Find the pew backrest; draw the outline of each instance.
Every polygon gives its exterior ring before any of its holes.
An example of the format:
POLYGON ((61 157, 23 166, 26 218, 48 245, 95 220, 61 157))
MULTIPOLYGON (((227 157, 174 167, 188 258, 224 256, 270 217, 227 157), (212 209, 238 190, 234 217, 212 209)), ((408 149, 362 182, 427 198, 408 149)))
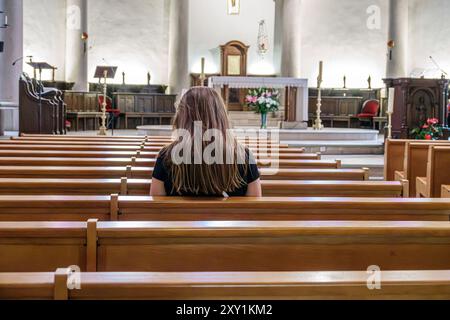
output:
POLYGON ((432 144, 437 144, 450 145, 450 141, 437 141, 415 140, 389 139, 387 139, 385 143, 385 180, 392 181, 395 177, 395 171, 404 171, 404 163, 405 155, 406 143, 411 142, 411 143, 432 144))
POLYGON ((154 198, 147 196, 86 196, 6 195, 0 197, 0 221, 84 221, 95 218, 101 221, 196 221, 209 220, 216 221, 236 220, 253 221, 257 220, 272 221, 312 221, 316 220, 391 221, 449 221, 450 211, 450 199, 381 198, 358 198, 310 197, 305 198, 297 197, 267 197, 259 199, 247 198, 213 199, 163 198, 154 198))
POLYGON ((427 166, 427 192, 430 197, 440 197, 442 185, 450 184, 450 147, 434 146, 430 146, 429 151, 429 156, 427 166))
POLYGON ((441 222, 392 222, 310 221, 306 222, 290 221, 275 222, 245 221, 151 222, 98 222, 91 220, 86 223, 78 222, 37 223, 21 222, 0 223, 0 272, 50 272, 60 266, 79 266, 82 271, 118 272, 127 271, 167 272, 278 271, 353 271, 364 270, 375 263, 383 270, 450 270, 450 224, 441 222))

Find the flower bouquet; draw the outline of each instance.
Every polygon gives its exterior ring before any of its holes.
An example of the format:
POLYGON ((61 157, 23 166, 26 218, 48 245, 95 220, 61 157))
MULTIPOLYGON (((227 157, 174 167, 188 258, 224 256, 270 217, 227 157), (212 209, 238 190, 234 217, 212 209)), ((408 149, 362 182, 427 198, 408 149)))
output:
POLYGON ((412 136, 417 140, 438 140, 438 139, 443 137, 443 129, 441 125, 439 123, 439 119, 433 118, 429 118, 426 123, 420 127, 416 128, 411 131, 412 136))
POLYGON ((266 88, 250 89, 245 100, 246 103, 249 108, 257 113, 261 114, 261 129, 267 129, 267 114, 270 112, 275 112, 279 110, 280 104, 280 94, 278 90, 268 89, 266 88))

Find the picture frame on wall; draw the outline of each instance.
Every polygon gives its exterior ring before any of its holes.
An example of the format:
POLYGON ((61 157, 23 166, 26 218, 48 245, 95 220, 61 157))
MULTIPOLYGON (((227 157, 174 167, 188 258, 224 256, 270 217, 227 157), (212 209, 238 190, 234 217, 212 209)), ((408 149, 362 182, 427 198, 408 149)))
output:
POLYGON ((240 0, 227 0, 227 7, 228 15, 239 15, 240 13, 240 0))

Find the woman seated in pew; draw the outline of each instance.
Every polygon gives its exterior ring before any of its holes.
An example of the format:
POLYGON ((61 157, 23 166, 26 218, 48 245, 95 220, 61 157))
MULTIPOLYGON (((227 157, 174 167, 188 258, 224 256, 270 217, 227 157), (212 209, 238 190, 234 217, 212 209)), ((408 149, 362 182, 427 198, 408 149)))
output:
POLYGON ((153 174, 151 190, 151 196, 228 197, 244 196, 253 197, 261 197, 262 193, 259 170, 250 150, 239 143, 230 130, 231 128, 224 102, 220 96, 215 90, 204 87, 197 87, 189 90, 184 94, 179 103, 174 120, 176 139, 174 143, 162 149, 157 159, 153 174))

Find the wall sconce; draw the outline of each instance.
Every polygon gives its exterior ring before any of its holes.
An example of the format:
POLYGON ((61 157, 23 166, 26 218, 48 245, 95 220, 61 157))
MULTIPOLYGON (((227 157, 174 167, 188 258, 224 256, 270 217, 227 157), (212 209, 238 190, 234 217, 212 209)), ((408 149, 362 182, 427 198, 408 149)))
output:
POLYGON ((1 29, 6 29, 8 26, 8 16, 4 13, 6 12, 0 11, 0 14, 4 14, 3 24, 1 25, 0 26, 1 29))

